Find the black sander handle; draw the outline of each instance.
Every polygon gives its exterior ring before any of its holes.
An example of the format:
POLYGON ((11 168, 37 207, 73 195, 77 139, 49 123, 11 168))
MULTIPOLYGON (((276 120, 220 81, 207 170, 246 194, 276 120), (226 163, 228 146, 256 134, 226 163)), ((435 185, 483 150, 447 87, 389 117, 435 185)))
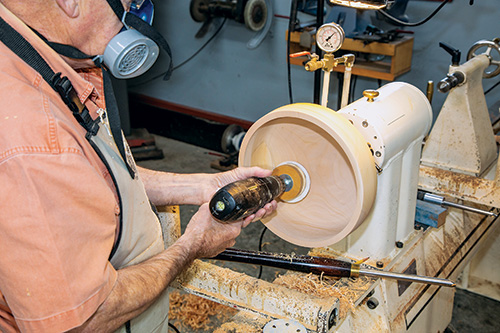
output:
POLYGON ((252 177, 229 184, 218 190, 212 198, 209 204, 209 208, 212 215, 216 220, 224 223, 228 223, 243 219, 256 212, 274 199, 278 197, 284 192, 290 189, 293 184, 289 176, 285 175, 279 176, 271 176, 262 178, 252 177))

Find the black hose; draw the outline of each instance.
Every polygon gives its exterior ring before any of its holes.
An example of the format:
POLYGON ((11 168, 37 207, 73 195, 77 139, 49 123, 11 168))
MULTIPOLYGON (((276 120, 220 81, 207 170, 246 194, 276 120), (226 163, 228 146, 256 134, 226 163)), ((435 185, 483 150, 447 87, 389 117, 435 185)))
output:
MULTIPOLYGON (((222 29, 227 19, 225 17, 223 21, 216 31, 198 50, 192 55, 184 61, 178 65, 173 67, 172 71, 174 71, 178 69, 183 66, 190 61, 202 51, 219 33, 222 29)), ((142 82, 128 85, 132 88, 143 85, 164 76, 167 72, 164 72, 157 75, 142 82)))
MULTIPOLYGON (((264 235, 267 230, 267 228, 265 225, 261 233, 259 241, 259 252, 262 251, 262 244, 264 235)), ((260 265, 259 272, 257 278, 258 279, 260 279, 262 275, 263 267, 264 266, 260 265)))
POLYGON ((168 322, 168 326, 173 329, 176 333, 180 333, 180 331, 172 324, 170 323, 172 322, 168 322))
POLYGON ((445 0, 426 18, 418 22, 411 23, 402 21, 396 18, 391 15, 386 11, 382 9, 377 11, 381 14, 387 18, 394 23, 404 26, 419 26, 427 22, 439 12, 450 0, 445 0))
POLYGON ((500 81, 498 81, 498 82, 494 84, 494 85, 484 92, 484 95, 488 94, 490 92, 499 85, 500 85, 500 81))

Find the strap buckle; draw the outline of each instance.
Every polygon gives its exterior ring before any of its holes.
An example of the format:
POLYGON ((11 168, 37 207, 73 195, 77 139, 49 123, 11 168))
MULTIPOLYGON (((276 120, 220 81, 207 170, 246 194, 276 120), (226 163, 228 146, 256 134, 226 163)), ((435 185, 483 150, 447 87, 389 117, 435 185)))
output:
POLYGON ((69 79, 65 76, 61 77, 61 72, 54 74, 51 80, 53 86, 59 94, 63 100, 65 104, 69 107, 72 112, 80 114, 84 111, 85 107, 81 102, 78 97, 76 92, 74 89, 72 84, 69 79))
POLYGON ((51 79, 52 87, 58 92, 61 97, 63 101, 73 113, 78 122, 92 135, 97 134, 98 128, 97 122, 93 120, 87 108, 80 100, 70 80, 66 76, 62 77, 60 72, 55 73, 51 79))

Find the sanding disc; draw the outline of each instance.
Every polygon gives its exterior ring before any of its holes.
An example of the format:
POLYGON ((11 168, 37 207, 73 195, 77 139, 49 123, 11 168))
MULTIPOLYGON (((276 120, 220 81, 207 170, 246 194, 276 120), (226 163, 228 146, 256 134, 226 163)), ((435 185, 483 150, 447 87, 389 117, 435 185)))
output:
POLYGON ((292 188, 288 191, 284 192, 278 199, 289 203, 295 203, 300 201, 306 197, 309 191, 310 187, 310 178, 306 170, 303 166, 296 162, 291 161, 287 161, 279 165, 273 170, 272 175, 280 176, 283 175, 288 175, 292 180, 293 184, 292 188))
POLYGON ((330 109, 314 104, 292 104, 274 110, 257 121, 248 131, 242 143, 239 158, 239 166, 259 166, 271 170, 280 165, 295 162, 306 170, 309 178, 309 191, 303 199, 294 203, 279 200, 277 210, 270 216, 261 220, 269 229, 283 239, 298 245, 308 247, 321 247, 331 245, 341 240, 358 227, 370 212, 376 193, 376 167, 366 140, 346 118, 330 109))

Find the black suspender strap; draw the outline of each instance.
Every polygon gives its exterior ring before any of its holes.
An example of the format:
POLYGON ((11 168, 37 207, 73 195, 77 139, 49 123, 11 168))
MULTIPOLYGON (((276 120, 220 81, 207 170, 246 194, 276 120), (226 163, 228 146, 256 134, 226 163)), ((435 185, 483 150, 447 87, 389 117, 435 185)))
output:
POLYGON ((0 17, 0 40, 15 53, 29 65, 36 70, 51 87, 56 90, 55 86, 53 84, 53 80, 54 72, 41 56, 33 47, 29 42, 24 39, 21 35, 0 17))
POLYGON ((45 37, 32 28, 32 30, 54 50, 58 53, 71 58, 78 59, 90 59, 94 58, 94 63, 102 69, 103 79, 103 85, 108 118, 111 131, 117 147, 123 160, 125 161, 128 171, 134 179, 135 172, 128 162, 126 156, 124 143, 121 128, 120 118, 117 103, 112 86, 112 82, 108 71, 96 57, 89 56, 78 49, 72 46, 48 41, 45 37))
POLYGON ((65 103, 71 110, 78 121, 88 132, 97 133, 98 126, 92 119, 86 107, 80 101, 71 83, 67 77, 61 77, 61 73, 56 74, 41 56, 26 39, 25 39, 14 29, 0 17, 0 40, 24 61, 39 73, 42 77, 61 97, 65 103))
POLYGON ((135 176, 135 171, 127 160, 121 127, 119 111, 118 106, 113 89, 110 75, 108 71, 104 66, 100 66, 102 70, 103 80, 104 96, 105 94, 107 114, 109 118, 109 123, 112 134, 118 149, 123 160, 124 161, 131 176, 133 179, 135 176))

